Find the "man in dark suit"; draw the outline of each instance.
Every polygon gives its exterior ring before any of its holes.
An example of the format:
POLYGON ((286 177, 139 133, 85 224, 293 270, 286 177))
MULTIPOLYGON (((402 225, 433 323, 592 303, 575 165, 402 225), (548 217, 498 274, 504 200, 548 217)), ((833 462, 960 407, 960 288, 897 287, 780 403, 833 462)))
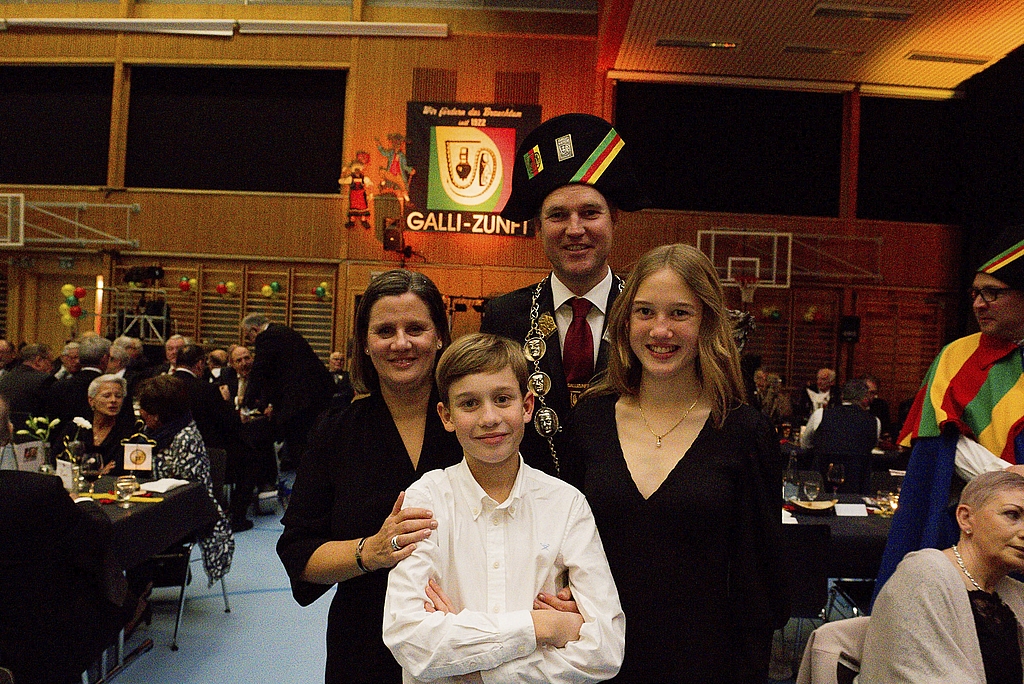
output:
POLYGON ((21 350, 21 363, 0 377, 0 394, 7 399, 11 413, 15 415, 14 422, 20 424, 26 417, 42 415, 49 389, 55 380, 50 373, 52 366, 52 358, 49 348, 44 344, 28 344, 21 350))
POLYGON ((77 415, 91 420, 93 412, 88 400, 88 388, 90 383, 105 372, 109 356, 110 340, 97 336, 92 336, 79 339, 79 357, 81 364, 81 370, 69 377, 55 383, 51 386, 48 399, 47 416, 61 418, 62 423, 68 423, 77 415))
MULTIPOLYGON (((0 583, 0 665, 13 670, 15 682, 65 684, 83 672, 114 639, 129 617, 129 607, 135 606, 129 599, 125 579, 111 553, 111 521, 93 500, 73 501, 64 490, 60 479, 47 474, 0 470, 0 583)), ((10 442, 10 423, 6 404, 0 399, 0 445, 10 442)))
POLYGON ((253 344, 255 358, 249 378, 244 403, 244 407, 255 408, 259 397, 265 397, 272 407, 272 421, 285 443, 288 453, 288 461, 282 464, 282 470, 298 466, 305 448, 307 436, 318 416, 329 404, 335 388, 327 368, 303 336, 288 326, 270 322, 264 314, 250 314, 243 319, 241 327, 247 342, 253 344))
POLYGON ((514 168, 512 193, 501 214, 506 219, 522 222, 539 217, 542 243, 553 272, 541 282, 489 301, 482 318, 481 331, 499 334, 523 344, 533 374, 529 385, 538 398, 534 421, 525 433, 520 450, 528 464, 552 474, 558 474, 559 431, 572 405, 594 376, 606 367, 608 349, 603 339, 606 318, 623 284, 606 263, 613 244, 616 214, 619 209, 634 211, 647 205, 620 137, 606 121, 589 115, 571 114, 550 119, 528 135, 519 147, 514 168))

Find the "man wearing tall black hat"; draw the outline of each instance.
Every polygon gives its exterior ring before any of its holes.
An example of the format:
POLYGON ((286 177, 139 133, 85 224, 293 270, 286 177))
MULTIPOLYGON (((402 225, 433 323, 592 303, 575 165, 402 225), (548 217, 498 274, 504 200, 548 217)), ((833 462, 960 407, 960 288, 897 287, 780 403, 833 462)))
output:
POLYGON ((952 515, 959 490, 966 481, 987 470, 1012 469, 1024 475, 1024 448, 1024 360, 1021 353, 1024 342, 1024 226, 1009 229, 996 240, 983 264, 977 268, 968 296, 981 332, 955 340, 943 349, 933 363, 922 384, 901 433, 901 445, 914 446, 875 591, 879 590, 905 553, 922 548, 947 548, 958 540, 959 529, 952 515))
POLYGON ((500 215, 512 221, 540 220, 539 232, 553 272, 541 282, 489 301, 483 316, 481 331, 503 335, 522 344, 531 368, 530 386, 538 400, 533 423, 527 430, 520 449, 527 463, 551 474, 559 474, 558 435, 570 408, 598 371, 606 367, 607 345, 603 340, 606 317, 623 284, 606 263, 613 244, 617 210, 635 211, 648 206, 621 138, 611 125, 596 116, 569 113, 549 120, 530 133, 517 149, 510 197, 500 215))

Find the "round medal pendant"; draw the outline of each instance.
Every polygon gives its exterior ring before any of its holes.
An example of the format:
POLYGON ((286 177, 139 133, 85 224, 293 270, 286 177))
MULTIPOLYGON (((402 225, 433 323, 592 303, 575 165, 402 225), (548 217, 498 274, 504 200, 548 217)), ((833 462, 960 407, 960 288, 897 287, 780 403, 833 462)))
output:
POLYGON ((523 349, 526 359, 532 362, 540 360, 546 352, 546 344, 543 338, 537 337, 531 337, 525 341, 523 349))
POLYGON ((544 396, 550 391, 552 384, 550 377, 545 373, 539 370, 528 377, 528 386, 533 393, 538 396, 544 396))
POLYGON ((537 411, 534 420, 534 425, 537 432, 543 437, 548 438, 553 436, 558 432, 559 426, 559 420, 556 413, 552 408, 544 407, 537 411))

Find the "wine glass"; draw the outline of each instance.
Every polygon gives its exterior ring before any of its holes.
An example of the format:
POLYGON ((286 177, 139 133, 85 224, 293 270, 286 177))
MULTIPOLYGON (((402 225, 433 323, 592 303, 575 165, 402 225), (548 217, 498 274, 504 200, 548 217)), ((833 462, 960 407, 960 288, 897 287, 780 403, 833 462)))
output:
POLYGON ((821 475, 815 472, 805 474, 802 480, 802 488, 805 499, 809 501, 816 500, 820 492, 822 485, 821 475))
POLYGON ((115 496, 119 507, 126 509, 131 506, 130 499, 134 494, 138 486, 137 480, 134 475, 126 475, 117 477, 115 484, 115 496))
POLYGON ((845 469, 843 464, 830 463, 827 470, 826 477, 827 481, 832 485, 833 493, 833 497, 835 497, 839 486, 843 484, 845 480, 845 469))
POLYGON ((91 453, 82 457, 81 474, 84 479, 89 483, 89 496, 94 495, 94 491, 95 483, 101 475, 103 470, 103 462, 102 455, 98 453, 91 453))

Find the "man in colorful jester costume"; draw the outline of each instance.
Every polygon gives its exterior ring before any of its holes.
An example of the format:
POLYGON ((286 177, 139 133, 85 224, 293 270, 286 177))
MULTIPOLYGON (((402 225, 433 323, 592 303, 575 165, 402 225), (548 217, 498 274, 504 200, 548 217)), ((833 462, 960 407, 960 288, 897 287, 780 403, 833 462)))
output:
POLYGON ((1024 342, 1024 225, 1004 232, 995 242, 988 259, 977 269, 969 296, 981 332, 958 339, 946 346, 934 361, 918 393, 902 431, 900 443, 913 449, 875 589, 876 594, 906 553, 924 548, 947 548, 957 541, 958 529, 953 515, 959 491, 966 482, 982 472, 1010 468, 1024 475, 1024 449, 1024 360, 1021 353, 1024 342))

